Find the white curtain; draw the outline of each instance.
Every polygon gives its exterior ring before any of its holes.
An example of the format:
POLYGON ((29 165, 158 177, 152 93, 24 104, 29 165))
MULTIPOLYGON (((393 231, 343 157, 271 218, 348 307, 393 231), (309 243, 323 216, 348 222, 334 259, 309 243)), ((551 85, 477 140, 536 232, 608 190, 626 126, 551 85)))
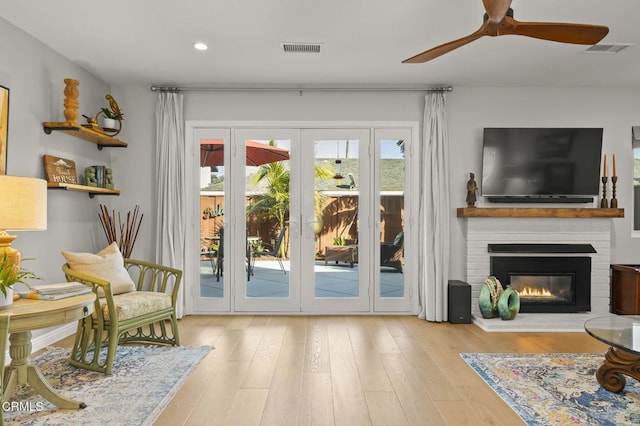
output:
POLYGON ((448 164, 448 141, 445 102, 445 92, 431 92, 426 95, 423 125, 423 137, 420 153, 420 160, 419 241, 419 295, 421 310, 419 317, 431 321, 447 321, 447 287, 449 272, 450 209, 449 203, 448 164))
MULTIPOLYGON (((156 120, 157 124, 156 139, 156 173, 157 195, 156 262, 184 270, 186 218, 185 212, 186 206, 185 196, 186 192, 185 167, 186 149, 184 137, 183 102, 183 95, 179 93, 160 92, 156 108, 156 120)), ((185 282, 181 286, 177 308, 178 317, 182 317, 185 282)))

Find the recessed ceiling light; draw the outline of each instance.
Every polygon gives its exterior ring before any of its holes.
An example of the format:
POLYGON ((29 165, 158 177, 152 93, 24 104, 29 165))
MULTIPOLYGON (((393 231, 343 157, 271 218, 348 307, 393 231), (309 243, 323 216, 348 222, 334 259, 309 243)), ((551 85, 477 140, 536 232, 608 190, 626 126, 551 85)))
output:
POLYGON ((208 49, 208 47, 206 43, 202 42, 195 42, 193 45, 193 46, 195 49, 203 51, 208 49))

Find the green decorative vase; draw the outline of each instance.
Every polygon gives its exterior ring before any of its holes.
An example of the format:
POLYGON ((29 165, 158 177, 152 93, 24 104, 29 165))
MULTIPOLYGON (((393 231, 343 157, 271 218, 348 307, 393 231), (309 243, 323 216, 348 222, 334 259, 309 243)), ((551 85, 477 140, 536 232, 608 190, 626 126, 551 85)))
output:
POLYGON ((504 320, 513 320, 516 316, 519 311, 520 307, 520 301, 518 293, 509 285, 508 285, 499 298, 498 303, 498 309, 500 317, 504 320))
POLYGON ((498 306, 498 300, 503 291, 502 285, 496 277, 490 276, 485 281, 480 291, 478 299, 479 307, 482 315, 485 319, 497 317, 499 315, 498 306))

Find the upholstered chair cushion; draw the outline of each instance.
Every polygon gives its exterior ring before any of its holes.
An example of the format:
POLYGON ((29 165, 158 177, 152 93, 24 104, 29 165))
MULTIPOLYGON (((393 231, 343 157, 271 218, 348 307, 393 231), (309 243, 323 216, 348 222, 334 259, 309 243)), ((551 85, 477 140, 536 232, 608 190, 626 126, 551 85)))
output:
MULTIPOLYGON (((88 253, 77 253, 66 251, 61 252, 72 270, 85 274, 110 282, 112 293, 115 295, 135 291, 135 285, 129 274, 124 266, 124 259, 116 243, 114 242, 96 254, 88 253)), ((99 296, 103 296, 101 288, 99 296)))
MULTIPOLYGON (((141 291, 122 294, 114 296, 113 298, 119 321, 137 317, 171 307, 172 303, 171 295, 163 293, 141 291)), ((103 318, 110 321, 110 315, 106 299, 101 298, 100 302, 103 313, 103 318)))

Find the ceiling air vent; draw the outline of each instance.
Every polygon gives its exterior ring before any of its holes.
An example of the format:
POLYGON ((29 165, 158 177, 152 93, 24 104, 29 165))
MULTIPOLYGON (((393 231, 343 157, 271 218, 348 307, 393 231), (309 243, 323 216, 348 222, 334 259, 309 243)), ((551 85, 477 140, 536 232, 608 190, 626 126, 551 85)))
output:
POLYGON ((623 50, 632 45, 628 43, 619 43, 617 44, 598 44, 591 46, 585 50, 586 52, 597 53, 618 53, 623 50))
POLYGON ((285 53, 320 53, 321 51, 322 43, 310 43, 290 42, 282 43, 283 49, 285 53))

